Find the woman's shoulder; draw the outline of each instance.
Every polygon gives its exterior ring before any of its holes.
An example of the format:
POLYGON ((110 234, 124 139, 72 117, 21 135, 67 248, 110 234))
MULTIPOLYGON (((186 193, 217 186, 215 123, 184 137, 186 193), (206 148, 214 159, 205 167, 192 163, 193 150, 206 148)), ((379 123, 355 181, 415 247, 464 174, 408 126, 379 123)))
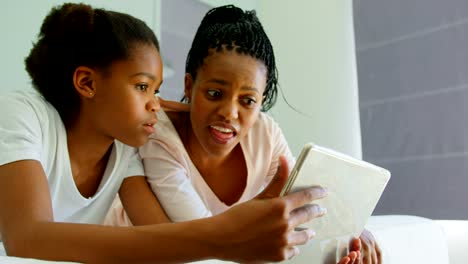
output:
POLYGON ((274 132, 279 129, 279 124, 275 121, 273 117, 266 113, 262 112, 260 112, 257 120, 252 128, 253 131, 258 131, 263 133, 266 132, 270 132, 268 133, 274 132))
POLYGON ((150 137, 150 139, 158 139, 166 141, 170 141, 179 139, 182 140, 184 136, 187 132, 189 128, 190 122, 190 117, 188 112, 165 111, 161 110, 157 115, 158 117, 158 121, 155 126, 155 131, 150 137))
POLYGON ((143 146, 139 148, 141 157, 148 157, 153 155, 158 151, 169 152, 171 155, 178 156, 184 153, 184 146, 181 135, 183 136, 185 129, 184 124, 186 120, 190 120, 189 113, 181 112, 165 112, 162 110, 157 113, 158 121, 155 125, 155 131, 149 138, 148 142, 143 146))

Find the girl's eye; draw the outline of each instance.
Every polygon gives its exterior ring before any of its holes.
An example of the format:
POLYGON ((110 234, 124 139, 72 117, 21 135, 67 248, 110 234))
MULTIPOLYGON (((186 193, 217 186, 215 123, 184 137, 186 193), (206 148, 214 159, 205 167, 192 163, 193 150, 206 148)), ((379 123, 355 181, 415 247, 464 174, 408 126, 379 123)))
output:
POLYGON ((208 96, 212 98, 216 98, 221 96, 221 92, 218 90, 213 90, 211 89, 207 91, 208 96))
POLYGON ((136 87, 137 89, 144 92, 148 89, 148 85, 146 84, 137 84, 136 87))
POLYGON ((159 96, 160 92, 158 88, 157 90, 154 91, 154 95, 157 96, 159 96))

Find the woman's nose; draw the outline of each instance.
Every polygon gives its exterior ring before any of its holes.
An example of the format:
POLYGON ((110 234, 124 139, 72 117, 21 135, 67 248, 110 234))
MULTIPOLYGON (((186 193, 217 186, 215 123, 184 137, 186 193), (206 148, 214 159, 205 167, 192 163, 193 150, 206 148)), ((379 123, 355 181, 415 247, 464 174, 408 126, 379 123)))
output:
POLYGON ((238 119, 238 107, 236 103, 234 102, 223 102, 220 108, 219 114, 225 118, 223 119, 229 120, 238 119))

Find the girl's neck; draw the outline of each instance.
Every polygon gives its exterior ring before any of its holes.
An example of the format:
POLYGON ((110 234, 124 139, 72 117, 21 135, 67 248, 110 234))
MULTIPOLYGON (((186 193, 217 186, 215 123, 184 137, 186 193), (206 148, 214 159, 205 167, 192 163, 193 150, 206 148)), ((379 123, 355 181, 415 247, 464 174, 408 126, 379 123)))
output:
POLYGON ((67 141, 69 154, 71 160, 79 164, 95 165, 101 162, 103 158, 109 150, 113 143, 113 139, 112 138, 99 135, 93 130, 85 126, 80 126, 79 124, 72 127, 67 127, 67 141))
POLYGON ((75 122, 75 126, 69 126, 66 128, 67 134, 67 142, 71 169, 74 181, 79 192, 85 197, 92 197, 97 191, 100 184, 109 159, 113 142, 113 138, 107 137, 97 132, 90 122, 75 122))

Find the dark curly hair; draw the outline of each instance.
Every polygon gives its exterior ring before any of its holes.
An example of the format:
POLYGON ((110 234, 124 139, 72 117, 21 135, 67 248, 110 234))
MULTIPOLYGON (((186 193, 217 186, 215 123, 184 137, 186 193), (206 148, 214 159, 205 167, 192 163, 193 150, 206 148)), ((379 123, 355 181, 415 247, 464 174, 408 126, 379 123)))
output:
POLYGON ((153 32, 143 21, 126 14, 100 9, 95 9, 88 5, 67 3, 60 6, 54 7, 45 18, 42 25, 36 42, 25 60, 26 69, 32 80, 33 85, 43 96, 49 102, 55 107, 65 124, 73 122, 79 110, 80 99, 73 86, 73 74, 77 67, 86 66, 105 72, 112 62, 129 58, 133 47, 139 43, 154 45, 159 51, 159 43, 153 32))
POLYGON ((205 58, 209 56, 212 51, 219 52, 225 49, 230 50, 234 50, 239 53, 248 55, 264 63, 267 69, 267 81, 266 88, 263 95, 264 99, 262 102, 262 111, 268 111, 276 102, 278 90, 278 74, 272 45, 254 11, 245 11, 232 5, 227 5, 211 9, 204 17, 198 29, 187 57, 186 64, 186 73, 190 74, 195 80, 197 71, 203 64, 205 58))

